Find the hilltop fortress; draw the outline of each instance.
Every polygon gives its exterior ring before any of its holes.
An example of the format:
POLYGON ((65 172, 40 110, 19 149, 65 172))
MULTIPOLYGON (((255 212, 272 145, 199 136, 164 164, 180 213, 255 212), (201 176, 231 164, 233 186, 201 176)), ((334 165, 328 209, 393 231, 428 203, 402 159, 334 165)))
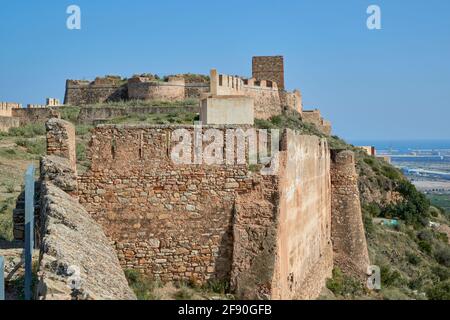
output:
MULTIPOLYGON (((185 75, 169 76, 162 80, 150 75, 135 76, 130 79, 123 79, 113 76, 98 78, 91 82, 82 80, 67 80, 64 104, 77 106, 90 105, 123 100, 164 101, 174 102, 189 99, 197 99, 204 101, 206 97, 210 96, 209 104, 226 104, 221 107, 237 116, 241 115, 245 118, 245 112, 254 112, 247 118, 268 119, 284 112, 286 108, 295 110, 302 114, 305 122, 313 123, 323 132, 328 135, 331 133, 331 124, 322 118, 319 110, 303 111, 302 97, 299 90, 289 92, 285 90, 284 73, 284 60, 282 56, 266 56, 262 57, 253 57, 252 66, 252 78, 249 79, 217 73, 215 69, 211 70, 209 77, 193 75, 189 74, 185 75), (237 114, 231 109, 236 106, 240 109, 237 114), (246 97, 247 101, 240 100, 236 100, 237 97, 246 97), (235 96, 234 100, 230 102, 230 96, 235 96), (220 101, 213 99, 221 96, 220 101), (254 102, 247 102, 250 98, 254 102)), ((235 123, 235 118, 225 122, 222 117, 223 123, 236 124, 242 124, 242 120, 235 123)), ((205 101, 200 105, 206 115, 205 101)), ((203 123, 208 123, 208 117, 205 116, 203 123)), ((213 123, 221 120, 214 119, 213 123)))
MULTIPOLYGON (((137 270, 163 282, 184 281, 202 284, 212 280, 229 283, 231 291, 240 299, 317 299, 335 265, 364 281, 369 261, 363 225, 354 154, 350 151, 330 150, 326 138, 301 134, 289 129, 282 130, 279 140, 280 150, 276 157, 279 169, 275 174, 265 175, 247 164, 232 163, 212 164, 177 164, 172 161, 171 152, 178 143, 175 132, 181 130, 195 139, 195 127, 191 125, 99 125, 94 128, 88 150, 89 170, 77 173, 75 131, 74 126, 54 115, 47 122, 47 155, 41 162, 40 221, 44 221, 41 228, 40 282, 38 296, 44 299, 60 298, 73 293, 61 289, 69 276, 53 266, 81 266, 82 278, 86 279, 85 292, 96 298, 133 298, 125 286, 119 268, 137 270), (106 280, 92 260, 108 257, 102 261, 101 269, 115 271, 111 279, 106 280), (63 239, 69 235, 71 240, 59 245, 55 239, 63 239), (114 293, 105 281, 115 283, 118 289, 114 293), (77 219, 71 219, 70 207, 75 210, 77 219)), ((200 118, 205 125, 202 132, 212 128, 226 136, 230 130, 246 130, 254 128, 254 118, 267 119, 291 110, 305 121, 312 123, 325 135, 332 133, 330 123, 322 119, 319 110, 304 111, 300 91, 289 92, 285 91, 283 57, 253 57, 253 78, 249 79, 219 74, 214 68, 203 82, 191 82, 180 76, 161 81, 147 77, 135 77, 126 81, 116 78, 97 79, 93 82, 67 81, 65 104, 81 105, 128 99, 179 101, 189 98, 198 98, 200 118)), ((220 146, 225 148, 234 143, 234 137, 220 146)), ((14 232, 20 238, 20 222, 14 232)), ((262 139, 258 130, 258 142, 262 139)), ((206 141, 202 148, 208 148, 206 141)))

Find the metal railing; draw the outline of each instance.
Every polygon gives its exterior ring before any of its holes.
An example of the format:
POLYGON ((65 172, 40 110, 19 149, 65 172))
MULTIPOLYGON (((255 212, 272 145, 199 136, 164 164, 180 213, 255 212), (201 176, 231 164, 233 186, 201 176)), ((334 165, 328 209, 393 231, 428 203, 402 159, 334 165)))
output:
POLYGON ((34 181, 35 170, 34 165, 30 165, 26 171, 25 180, 25 236, 24 249, 25 271, 25 275, 24 292, 25 300, 31 300, 32 296, 32 271, 33 263, 32 259, 34 246, 34 214, 35 206, 34 208, 35 190, 35 179, 34 181))

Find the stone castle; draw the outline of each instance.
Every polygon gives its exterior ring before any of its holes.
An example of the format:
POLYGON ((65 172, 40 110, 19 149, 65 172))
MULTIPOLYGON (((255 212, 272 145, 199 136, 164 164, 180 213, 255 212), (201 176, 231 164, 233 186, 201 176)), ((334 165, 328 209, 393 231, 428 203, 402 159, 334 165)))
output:
MULTIPOLYGON (((211 280, 227 282, 237 297, 248 299, 313 299, 318 297, 334 266, 339 266, 343 271, 364 279, 369 261, 363 226, 354 155, 351 151, 330 150, 326 138, 304 135, 285 128, 281 134, 278 160, 279 170, 275 175, 264 175, 246 164, 174 164, 169 153, 178 142, 174 137, 174 131, 181 129, 194 137, 194 125, 98 125, 93 130, 87 154, 91 164, 87 172, 77 173, 74 125, 55 117, 47 121, 47 156, 42 159, 40 201, 42 228, 39 296, 46 299, 59 298, 68 292, 61 291, 61 284, 69 276, 56 270, 52 265, 79 265, 86 280, 86 291, 96 298, 129 298, 133 295, 124 287, 123 276, 118 275, 118 269, 135 269, 163 282, 188 281, 203 284, 211 280), (101 275, 95 276, 89 269, 98 267, 91 265, 97 254, 107 257, 101 266, 115 271, 118 292, 109 292, 101 275), (78 235, 57 250, 48 250, 49 245, 56 246, 55 239, 63 239, 66 232, 71 234, 89 232, 89 239, 99 239, 98 249, 95 241, 89 242, 78 235), (70 214, 69 210, 61 210, 55 197, 63 199, 61 206, 74 209, 79 219, 64 227, 54 227, 51 223, 68 224, 62 216, 70 214), (113 247, 105 242, 106 237, 113 247)), ((124 82, 119 79, 98 79, 92 83, 67 80, 65 104, 90 104, 118 99, 168 100, 173 101, 194 97, 200 100, 199 112, 204 124, 202 130, 213 128, 225 134, 230 129, 246 130, 253 127, 254 118, 267 119, 291 109, 306 121, 313 123, 327 136, 331 131, 330 123, 322 119, 319 110, 303 111, 300 91, 285 92, 283 57, 253 57, 253 77, 249 79, 219 74, 213 69, 207 82, 187 82, 181 77, 170 78, 163 82, 137 76, 124 82)))

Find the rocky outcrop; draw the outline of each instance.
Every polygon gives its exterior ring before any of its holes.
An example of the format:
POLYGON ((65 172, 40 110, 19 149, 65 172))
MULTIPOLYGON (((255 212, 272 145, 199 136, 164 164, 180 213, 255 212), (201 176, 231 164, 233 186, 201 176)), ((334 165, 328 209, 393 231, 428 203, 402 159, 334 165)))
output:
POLYGON ((38 275, 39 281, 36 294, 39 299, 52 300, 84 299, 95 300, 124 300, 135 299, 135 296, 129 287, 114 250, 98 224, 93 220, 82 206, 73 198, 50 182, 43 182, 41 195, 44 235, 42 241, 38 275))

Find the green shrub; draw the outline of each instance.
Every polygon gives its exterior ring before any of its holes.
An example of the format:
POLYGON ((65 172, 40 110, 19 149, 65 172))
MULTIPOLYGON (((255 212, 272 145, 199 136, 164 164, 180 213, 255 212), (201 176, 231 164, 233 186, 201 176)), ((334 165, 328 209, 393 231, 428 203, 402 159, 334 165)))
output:
POLYGON ((158 285, 157 283, 149 279, 148 277, 144 276, 135 270, 128 269, 124 271, 124 272, 131 289, 133 290, 139 300, 153 300, 157 298, 154 294, 154 290, 158 285))
POLYGON ((79 114, 81 109, 80 107, 74 106, 63 106, 65 107, 60 107, 58 110, 60 113, 62 119, 73 123, 77 123, 79 114))
POLYGON ((412 252, 407 252, 406 255, 407 259, 409 263, 416 266, 419 265, 422 259, 419 256, 412 252))
POLYGON ((444 280, 450 279, 450 269, 446 267, 440 265, 436 265, 431 268, 431 271, 438 277, 440 281, 446 281, 444 280))
POLYGON ((34 140, 28 139, 20 138, 16 140, 16 144, 25 148, 26 148, 28 153, 35 155, 44 155, 46 152, 46 139, 42 138, 34 140))
POLYGON ((8 132, 9 136, 32 138, 37 136, 41 136, 46 134, 45 124, 27 124, 27 125, 15 128, 10 128, 8 132))
POLYGON ((397 270, 393 270, 387 265, 382 265, 380 268, 380 273, 382 284, 382 285, 387 287, 396 286, 400 285, 405 283, 405 281, 397 270))
POLYGON ((440 282, 434 286, 427 290, 427 297, 431 300, 450 300, 450 280, 445 280, 447 281, 440 282))
POLYGON ((326 285, 328 289, 332 291, 335 295, 348 296, 355 296, 363 294, 366 290, 360 281, 354 278, 344 274, 338 267, 333 269, 332 278, 327 280, 326 285))
POLYGON ((424 241, 422 240, 418 242, 418 245, 421 251, 428 254, 431 254, 432 250, 432 244, 428 241, 424 241))
POLYGON ((230 286, 229 282, 225 281, 217 280, 209 280, 205 286, 202 288, 205 290, 213 292, 219 294, 226 294, 228 291, 229 293, 230 286))
POLYGON ((86 146, 85 144, 81 142, 77 142, 76 145, 76 156, 78 161, 82 161, 86 160, 86 146))
POLYGON ((434 252, 434 256, 437 262, 442 265, 446 267, 450 267, 450 247, 446 246, 446 247, 443 246, 439 248, 434 252))
POLYGON ((93 127, 94 126, 86 125, 78 125, 74 128, 76 128, 76 135, 78 136, 82 136, 88 134, 89 132, 93 127))

